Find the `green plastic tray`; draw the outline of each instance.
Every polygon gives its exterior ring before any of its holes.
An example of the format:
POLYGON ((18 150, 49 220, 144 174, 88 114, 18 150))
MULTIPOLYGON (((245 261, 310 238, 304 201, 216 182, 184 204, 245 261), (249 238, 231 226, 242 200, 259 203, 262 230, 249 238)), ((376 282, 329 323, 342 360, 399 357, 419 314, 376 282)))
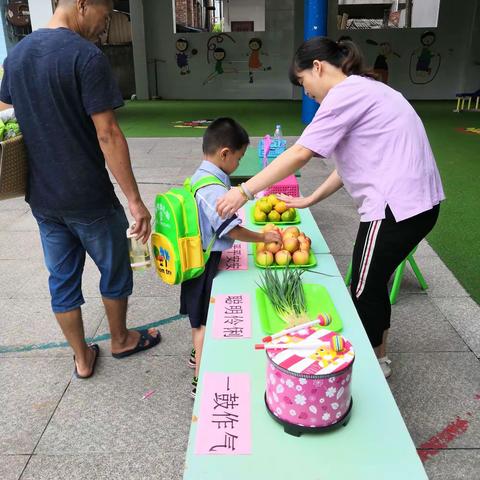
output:
MULTIPOLYGON (((341 331, 343 327, 342 321, 326 287, 318 284, 303 284, 305 294, 307 303, 307 313, 310 320, 314 320, 321 313, 329 313, 332 317, 332 323, 324 328, 337 332, 341 331)), ((276 313, 270 301, 261 288, 256 288, 256 301, 259 314, 261 327, 264 333, 271 335, 289 327, 276 313)))
POLYGON ((250 219, 253 224, 260 225, 265 225, 269 223, 273 223, 276 225, 292 225, 301 223, 301 219, 299 213, 297 208, 295 218, 291 221, 283 221, 273 222, 268 220, 263 222, 256 221, 254 218, 254 214, 255 206, 253 206, 250 210, 250 219))
MULTIPOLYGON (((310 250, 309 261, 306 265, 295 265, 292 261, 288 266, 291 268, 311 268, 317 265, 316 257, 312 250, 310 250)), ((281 266, 274 263, 268 267, 263 266, 257 263, 256 258, 256 254, 257 248, 256 244, 252 244, 252 248, 254 259, 254 263, 257 268, 261 268, 263 269, 268 268, 279 269, 283 269, 287 266, 281 266)))

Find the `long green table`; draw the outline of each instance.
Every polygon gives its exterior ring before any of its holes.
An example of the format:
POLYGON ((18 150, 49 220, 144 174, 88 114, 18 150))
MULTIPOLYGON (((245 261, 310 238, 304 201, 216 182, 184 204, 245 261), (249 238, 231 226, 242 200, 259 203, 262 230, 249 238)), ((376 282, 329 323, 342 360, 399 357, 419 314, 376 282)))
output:
MULTIPOLYGON (((249 179, 259 173, 262 168, 261 162, 258 155, 258 151, 256 147, 247 147, 244 157, 241 160, 239 166, 236 171, 231 174, 230 178, 232 185, 237 185, 248 180, 249 179)), ((299 177, 302 175, 298 171, 295 176, 299 177)))
POLYGON ((252 338, 235 340, 216 340, 212 336, 213 310, 210 308, 197 397, 193 410, 193 418, 198 417, 203 388, 202 379, 205 372, 248 373, 251 379, 251 407, 252 451, 251 455, 195 455, 197 422, 192 420, 184 474, 184 480, 211 480, 282 479, 299 478, 310 480, 318 480, 338 477, 355 479, 426 480, 427 476, 386 381, 379 366, 359 318, 332 256, 327 253, 317 254, 318 265, 316 270, 328 275, 319 275, 308 272, 304 275, 304 282, 322 284, 327 288, 343 321, 343 335, 352 342, 356 355, 352 376, 352 391, 353 405, 351 418, 347 426, 328 433, 316 434, 305 434, 298 438, 285 434, 282 427, 269 417, 264 402, 266 360, 264 352, 254 350, 254 344, 260 342, 263 336, 255 303, 255 294, 258 271, 253 265, 253 257, 249 254, 249 269, 245 271, 220 272, 214 282, 212 295, 249 293, 251 301, 252 325, 252 338))

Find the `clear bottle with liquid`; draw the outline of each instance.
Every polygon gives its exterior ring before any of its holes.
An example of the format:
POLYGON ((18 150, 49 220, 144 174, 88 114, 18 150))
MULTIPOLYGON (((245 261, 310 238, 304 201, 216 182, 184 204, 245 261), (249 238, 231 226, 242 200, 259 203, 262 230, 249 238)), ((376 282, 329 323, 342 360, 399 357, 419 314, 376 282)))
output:
POLYGON ((274 136, 273 137, 274 139, 281 140, 283 137, 282 128, 280 124, 277 124, 275 128, 274 136))
POLYGON ((130 262, 132 270, 141 272, 146 270, 151 267, 151 260, 149 247, 148 242, 144 244, 137 236, 132 234, 131 231, 135 224, 132 224, 126 232, 128 243, 130 262))

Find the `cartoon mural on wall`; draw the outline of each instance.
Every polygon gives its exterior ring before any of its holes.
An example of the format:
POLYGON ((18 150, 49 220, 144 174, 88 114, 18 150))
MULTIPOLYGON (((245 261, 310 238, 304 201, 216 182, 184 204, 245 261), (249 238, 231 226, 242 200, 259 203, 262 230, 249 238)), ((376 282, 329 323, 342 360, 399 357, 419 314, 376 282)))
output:
POLYGON ((412 83, 417 84, 426 84, 434 80, 439 70, 441 62, 441 55, 430 48, 436 40, 435 32, 427 31, 420 36, 421 47, 413 51, 411 55, 409 72, 412 83))
POLYGON ((391 44, 388 42, 384 42, 378 43, 373 40, 367 39, 365 43, 378 47, 378 53, 374 63, 373 69, 383 83, 388 84, 389 70, 388 60, 395 56, 399 58, 402 57, 397 52, 393 51, 391 44))
POLYGON ((261 61, 260 55, 268 56, 268 53, 264 52, 261 52, 262 46, 263 44, 261 39, 257 38, 252 38, 249 42, 250 53, 248 54, 249 58, 248 62, 249 74, 249 83, 253 83, 254 79, 253 75, 255 71, 266 71, 271 70, 271 66, 264 66, 261 61))
POLYGON ((188 61, 189 57, 197 54, 199 52, 195 49, 192 49, 190 55, 188 54, 189 42, 184 38, 180 38, 176 40, 176 50, 177 48, 176 58, 177 66, 179 67, 181 75, 185 75, 190 73, 189 63, 188 61))
POLYGON ((226 62, 226 50, 218 45, 223 43, 225 39, 229 39, 231 42, 236 43, 234 39, 229 35, 225 33, 220 33, 209 38, 207 45, 207 62, 211 63, 215 61, 214 71, 207 77, 203 83, 204 86, 209 83, 218 76, 227 73, 238 73, 238 71, 230 62, 226 62))

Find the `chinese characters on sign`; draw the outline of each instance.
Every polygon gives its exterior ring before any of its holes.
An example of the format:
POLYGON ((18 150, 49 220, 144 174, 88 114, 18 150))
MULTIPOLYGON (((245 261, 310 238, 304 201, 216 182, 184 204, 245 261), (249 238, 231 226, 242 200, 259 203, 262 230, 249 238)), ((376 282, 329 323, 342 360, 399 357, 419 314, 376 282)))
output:
POLYGON ((250 298, 248 294, 231 294, 229 295, 217 295, 215 298, 214 317, 213 334, 214 338, 222 339, 251 338, 251 325, 250 298))
POLYGON ((251 453, 251 429, 250 406, 250 379, 248 374, 242 374, 213 373, 207 372, 203 378, 203 387, 196 441, 195 454, 225 454, 234 455, 251 453))
POLYGON ((219 267, 220 270, 248 270, 248 265, 247 244, 243 243, 235 243, 230 249, 223 251, 219 267))

